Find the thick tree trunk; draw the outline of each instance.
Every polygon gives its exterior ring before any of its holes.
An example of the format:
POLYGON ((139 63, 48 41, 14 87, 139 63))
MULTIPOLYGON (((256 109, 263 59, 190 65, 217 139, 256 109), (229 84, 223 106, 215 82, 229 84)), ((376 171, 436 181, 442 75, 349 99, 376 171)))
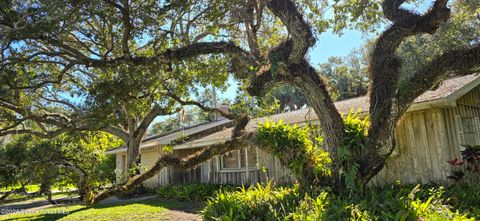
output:
POLYGON ((132 140, 131 140, 126 143, 127 149, 127 170, 129 170, 136 167, 137 165, 137 161, 139 157, 140 153, 139 146, 140 148, 140 143, 137 143, 132 140))
POLYGON ((324 184, 329 183, 340 188, 341 184, 338 179, 341 165, 337 158, 337 150, 344 142, 344 123, 342 117, 337 110, 327 91, 325 84, 314 68, 309 65, 307 61, 303 60, 303 62, 297 65, 292 65, 290 68, 290 73, 296 76, 293 81, 294 84, 302 90, 308 101, 318 117, 322 131, 322 134, 325 140, 324 143, 324 148, 330 153, 330 157, 332 160, 331 171, 332 169, 332 176, 323 178, 324 184), (330 181, 326 183, 326 179, 330 179, 330 181))
POLYGON ((49 182, 51 181, 46 181, 46 182, 41 184, 40 187, 40 191, 39 189, 40 194, 45 196, 47 200, 50 204, 55 204, 55 203, 52 199, 51 184, 49 182))
POLYGON ((344 136, 344 124, 342 119, 328 93, 325 84, 313 67, 312 67, 305 61, 298 65, 293 65, 290 67, 291 71, 296 77, 293 83, 300 88, 318 117, 322 130, 324 133, 325 142, 327 150, 334 155, 338 147, 343 144, 344 136))

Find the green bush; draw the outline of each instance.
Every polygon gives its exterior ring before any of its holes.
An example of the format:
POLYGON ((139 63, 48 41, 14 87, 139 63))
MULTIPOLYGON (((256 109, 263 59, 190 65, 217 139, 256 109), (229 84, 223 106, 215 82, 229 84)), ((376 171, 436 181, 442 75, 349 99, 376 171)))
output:
POLYGON ((235 186, 230 185, 208 184, 184 184, 180 185, 173 185, 169 186, 161 187, 157 189, 157 194, 161 197, 170 199, 174 199, 184 201, 206 201, 210 197, 214 196, 216 192, 221 190, 225 192, 234 190, 235 186))
MULTIPOLYGON (((317 181, 323 177, 332 175, 329 165, 331 164, 331 159, 328 152, 324 151, 320 146, 315 144, 311 139, 312 132, 310 127, 300 127, 296 125, 292 126, 283 122, 283 120, 279 120, 277 123, 266 120, 263 124, 259 124, 257 138, 258 145, 265 147, 275 156, 279 158, 283 164, 287 166, 295 175, 298 180, 303 184, 304 177, 311 167, 315 173, 310 175, 314 175, 317 181)), ((319 143, 324 139, 320 137, 316 137, 319 143)))
POLYGON ((240 188, 238 191, 230 192, 221 191, 212 198, 207 201, 207 205, 203 212, 203 219, 206 220, 281 220, 288 216, 298 204, 299 200, 299 194, 298 187, 294 188, 287 188, 283 187, 274 189, 270 183, 264 187, 260 185, 249 187, 251 188, 240 188))
POLYGON ((208 201, 203 213, 204 220, 235 220, 239 221, 246 220, 413 220, 470 220, 479 219, 478 204, 480 188, 475 186, 458 188, 450 187, 446 189, 442 187, 420 186, 410 186, 402 187, 395 185, 384 188, 368 188, 363 195, 346 197, 335 195, 327 191, 323 191, 312 197, 308 195, 302 196, 299 192, 297 187, 291 188, 274 188, 269 185, 265 187, 260 186, 247 188, 243 188, 234 192, 221 192, 208 201), (450 198, 455 194, 456 198, 450 198))

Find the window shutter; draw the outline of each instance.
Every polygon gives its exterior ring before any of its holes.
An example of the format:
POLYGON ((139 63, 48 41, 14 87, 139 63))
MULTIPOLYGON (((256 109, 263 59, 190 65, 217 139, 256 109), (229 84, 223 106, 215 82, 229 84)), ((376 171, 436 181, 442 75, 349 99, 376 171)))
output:
POLYGON ((475 117, 475 124, 477 136, 475 137, 477 138, 476 143, 478 145, 480 145, 480 119, 479 117, 475 117))
POLYGON ((465 139, 463 131, 462 120, 462 119, 460 115, 455 115, 455 116, 457 131, 458 140, 460 144, 461 145, 465 144, 465 139))

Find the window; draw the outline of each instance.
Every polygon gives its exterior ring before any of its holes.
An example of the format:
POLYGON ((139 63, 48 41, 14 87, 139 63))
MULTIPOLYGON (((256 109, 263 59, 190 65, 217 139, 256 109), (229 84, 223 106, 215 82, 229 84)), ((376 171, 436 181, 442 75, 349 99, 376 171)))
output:
POLYGON ((479 118, 477 117, 464 117, 456 114, 455 118, 456 118, 458 137, 460 144, 465 145, 472 145, 472 146, 480 143, 480 125, 479 118))
POLYGON ((243 148, 243 149, 232 151, 223 155, 221 158, 221 168, 224 169, 245 169, 248 162, 248 167, 251 168, 256 168, 257 164, 257 153, 255 148, 243 148), (247 163, 247 159, 248 157, 248 161, 247 163))
POLYGON ((462 117, 462 122, 463 130, 464 134, 476 134, 476 132, 474 124, 474 119, 471 117, 462 117))

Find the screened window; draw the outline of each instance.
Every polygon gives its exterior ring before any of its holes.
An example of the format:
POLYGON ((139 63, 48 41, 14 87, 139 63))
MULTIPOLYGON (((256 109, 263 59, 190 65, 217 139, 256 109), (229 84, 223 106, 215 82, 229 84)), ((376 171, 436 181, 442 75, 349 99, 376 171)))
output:
POLYGON ((470 134, 475 135, 476 133, 474 122, 474 118, 470 117, 462 117, 462 122, 463 130, 464 134, 470 134))
POLYGON ((228 153, 223 155, 221 159, 222 169, 245 169, 247 166, 247 162, 249 168, 256 168, 257 162, 257 153, 255 148, 243 148, 243 149, 232 151, 228 153))
POLYGON ((473 145, 480 144, 480 121, 478 117, 467 117, 456 115, 457 130, 459 143, 463 145, 473 145))

